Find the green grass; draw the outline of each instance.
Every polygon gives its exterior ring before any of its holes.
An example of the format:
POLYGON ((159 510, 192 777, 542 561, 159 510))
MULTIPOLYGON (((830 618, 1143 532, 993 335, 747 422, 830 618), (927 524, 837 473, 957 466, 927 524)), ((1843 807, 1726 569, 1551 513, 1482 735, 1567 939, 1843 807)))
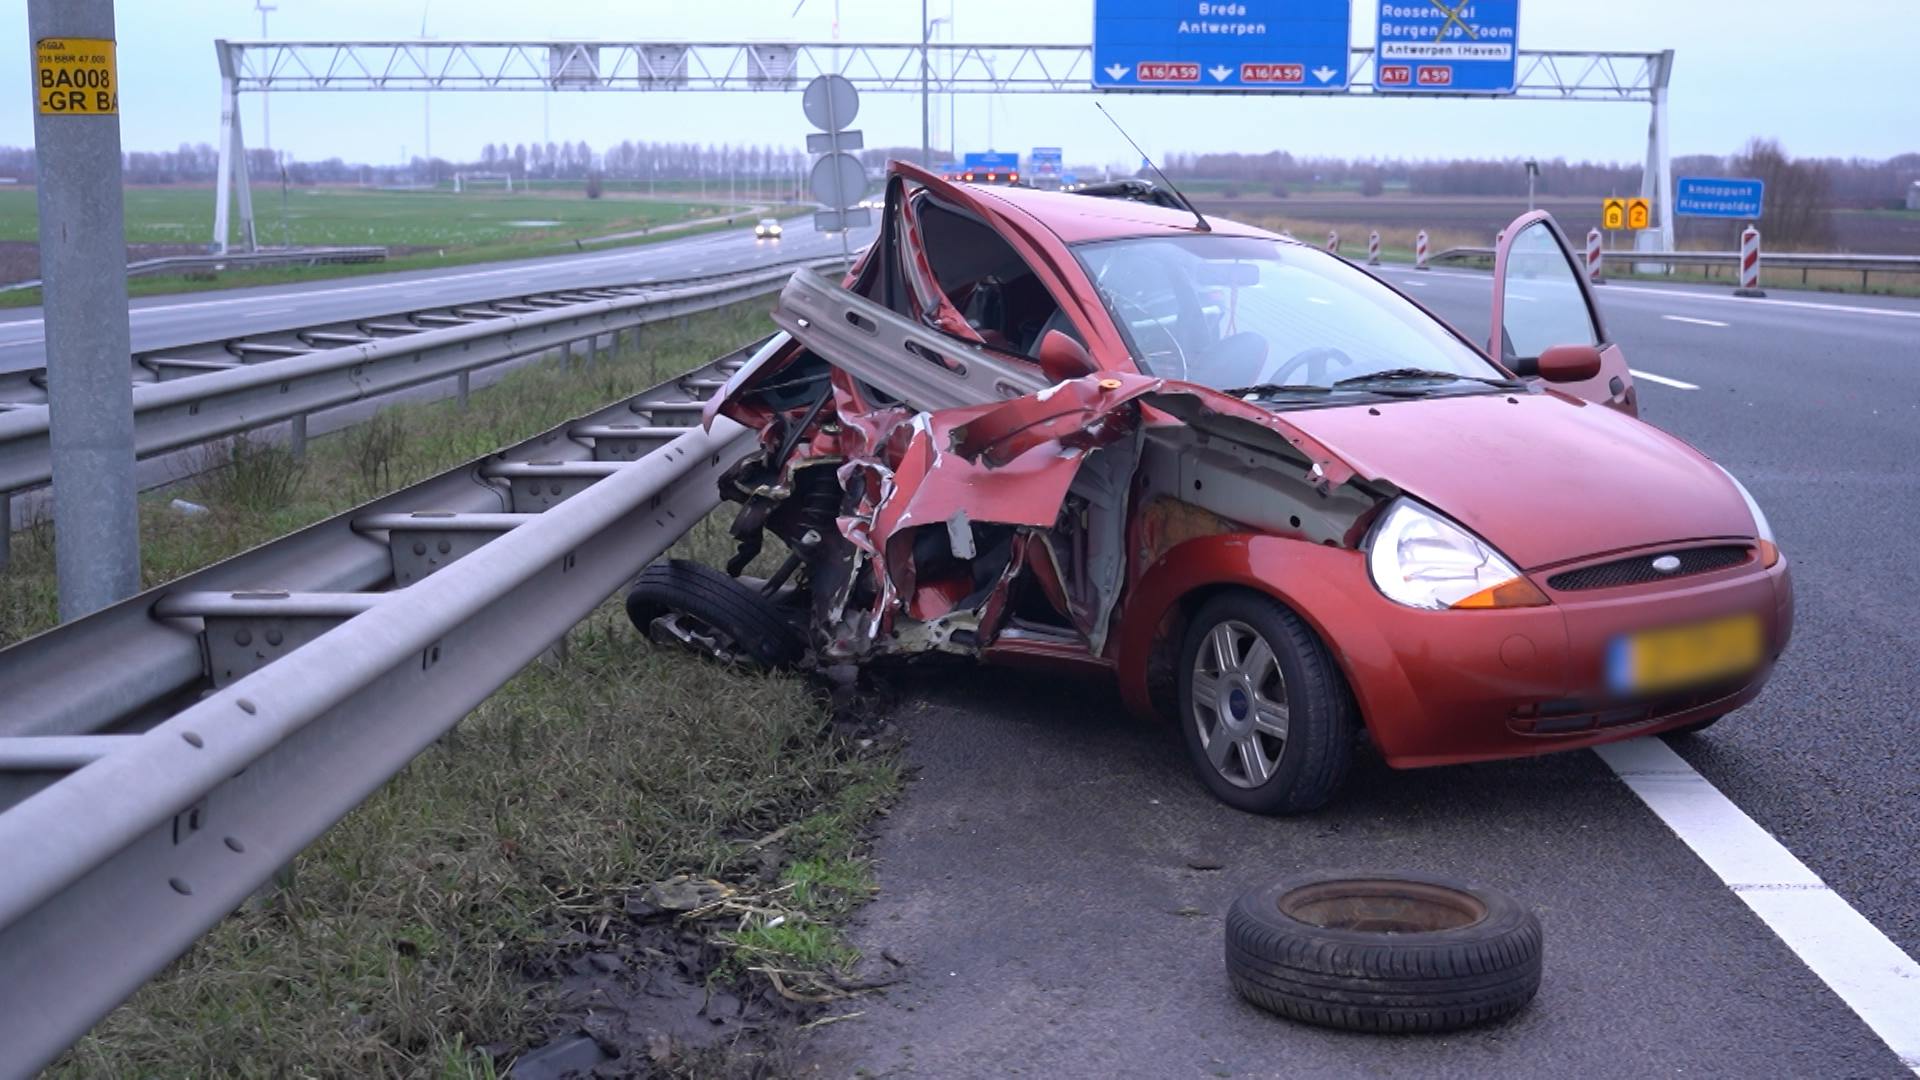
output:
MULTIPOLYGON (((394 191, 352 187, 289 187, 283 214, 280 187, 256 184, 253 191, 256 226, 262 243, 281 244, 285 240, 296 245, 370 245, 469 248, 584 238, 709 216, 730 209, 714 203, 605 197, 589 201, 579 189, 508 195, 502 192, 394 191)), ((126 239, 131 243, 206 244, 213 234, 214 200, 211 187, 128 187, 124 195, 126 239)), ((37 214, 33 187, 0 188, 0 242, 37 240, 37 214)), ((238 242, 237 212, 232 240, 238 242)))
MULTIPOLYGON (((279 886, 231 916, 70 1050, 51 1071, 56 1076, 493 1076, 502 1064, 478 1047, 526 1048, 544 1038, 557 1003, 521 974, 526 964, 553 953, 620 947, 624 895, 638 884, 680 874, 727 879, 790 914, 779 926, 766 918, 726 940, 736 955, 724 976, 827 987, 856 960, 835 925, 873 889, 859 838, 900 784, 892 757, 835 733, 819 695, 798 677, 744 673, 645 646, 613 600, 573 632, 566 663, 531 665, 299 858, 279 886), (769 887, 764 859, 779 860, 769 887)), ((389 407, 377 422, 313 440, 307 460, 294 467, 263 443, 212 453, 201 463, 221 467, 188 483, 214 513, 184 518, 165 509, 166 493, 142 501, 146 581, 159 582, 538 431, 704 361, 765 330, 764 300, 648 331, 647 354, 621 356, 586 374, 550 364, 527 368, 474 395, 466 412, 451 402, 389 407)), ((10 641, 53 622, 49 531, 43 523, 14 540, 15 570, 0 577, 0 641, 10 641)), ((721 519, 701 521, 674 553, 718 563, 730 548, 721 519)))
MULTIPOLYGON (((653 233, 585 247, 597 251, 720 230, 727 224, 683 225, 724 214, 743 220, 751 212, 744 196, 735 204, 622 197, 586 200, 575 183, 572 189, 508 195, 495 191, 455 195, 448 191, 395 192, 345 187, 295 188, 288 193, 284 230, 279 189, 256 185, 254 191, 258 239, 264 245, 374 245, 400 249, 383 262, 237 270, 184 276, 143 276, 129 279, 129 295, 140 296, 289 283, 565 254, 582 250, 578 242, 650 228, 653 233), (534 227, 515 222, 553 222, 534 227)), ((213 196, 210 188, 136 187, 125 191, 125 226, 128 242, 204 245, 212 234, 213 196)), ((0 188, 0 241, 37 241, 37 213, 33 188, 0 188)), ((0 293, 0 308, 40 304, 39 289, 0 293)), ((783 207, 772 214, 785 217, 802 211, 783 207)))

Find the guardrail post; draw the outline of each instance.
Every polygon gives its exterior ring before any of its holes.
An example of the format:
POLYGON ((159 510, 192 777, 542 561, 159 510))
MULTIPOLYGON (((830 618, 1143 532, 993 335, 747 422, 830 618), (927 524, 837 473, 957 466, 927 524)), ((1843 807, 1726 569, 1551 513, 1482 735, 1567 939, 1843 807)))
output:
POLYGON ((1738 297, 1760 298, 1766 295, 1760 287, 1760 232, 1750 225, 1742 231, 1739 258, 1739 286, 1732 294, 1738 297))
POLYGON ((289 438, 289 449, 294 458, 302 458, 306 455, 308 438, 308 418, 305 414, 295 417, 290 421, 289 438))
POLYGON ((10 565, 11 544, 13 531, 12 527, 11 508, 13 494, 9 492, 0 492, 0 572, 6 571, 10 565))
POLYGON ((463 371, 456 376, 456 392, 459 407, 463 410, 469 408, 471 372, 463 371))

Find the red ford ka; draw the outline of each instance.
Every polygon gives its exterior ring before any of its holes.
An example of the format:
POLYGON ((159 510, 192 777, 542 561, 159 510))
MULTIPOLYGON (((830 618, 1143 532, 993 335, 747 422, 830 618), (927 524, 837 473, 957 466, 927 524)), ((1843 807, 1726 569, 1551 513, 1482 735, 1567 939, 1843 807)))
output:
POLYGON ((1758 507, 1736 478, 1683 442, 1637 419, 1633 381, 1556 226, 1545 214, 1526 214, 1504 231, 1494 264, 1492 357, 1389 285, 1331 254, 1257 229, 1141 201, 955 184, 896 163, 877 240, 841 285, 805 271, 792 278, 773 317, 781 328, 709 403, 707 421, 757 427, 760 447, 724 481, 740 546, 728 573, 676 561, 651 567, 628 600, 643 631, 745 660, 843 670, 882 657, 935 653, 1108 672, 1131 708, 1177 721, 1199 776, 1224 801, 1251 812, 1292 813, 1324 805, 1340 786, 1361 731, 1392 766, 1411 767, 1523 756, 1708 725, 1756 696, 1791 635, 1793 605, 1788 568, 1758 507), (766 579, 740 579, 771 533, 786 546, 786 563, 766 579))

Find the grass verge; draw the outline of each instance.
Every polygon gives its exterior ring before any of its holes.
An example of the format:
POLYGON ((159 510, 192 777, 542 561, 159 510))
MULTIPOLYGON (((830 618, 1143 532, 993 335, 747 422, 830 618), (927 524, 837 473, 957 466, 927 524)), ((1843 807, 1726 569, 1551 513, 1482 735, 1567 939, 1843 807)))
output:
MULTIPOLYGON (((574 631, 564 665, 533 664, 295 861, 281 883, 236 912, 72 1048, 51 1070, 58 1076, 490 1076, 567 1024, 570 1005, 547 978, 588 953, 646 956, 630 900, 635 886, 677 875, 726 881, 736 893, 764 898, 731 926, 675 924, 674 935, 701 934, 723 958, 705 976, 743 996, 753 988, 830 987, 856 960, 836 926, 872 888, 860 837, 899 784, 891 753, 834 728, 822 698, 798 677, 737 672, 645 646, 612 600, 574 631)), ((392 406, 371 423, 313 441, 306 462, 292 466, 279 448, 245 441, 208 453, 213 470, 188 483, 211 512, 182 517, 159 495, 142 500, 146 581, 157 583, 516 440, 704 361, 764 331, 763 300, 693 318, 686 330, 650 329, 644 355, 624 355, 585 373, 546 363, 514 372, 460 410, 454 402, 392 406)), ((53 623, 50 532, 43 524, 15 539, 16 570, 0 578, 0 640, 13 640, 53 623)), ((748 1037, 725 1047, 621 1062, 629 1074, 753 1071, 764 1045, 748 1037)), ((728 550, 723 526, 710 518, 683 539, 675 554, 719 562, 728 550)))

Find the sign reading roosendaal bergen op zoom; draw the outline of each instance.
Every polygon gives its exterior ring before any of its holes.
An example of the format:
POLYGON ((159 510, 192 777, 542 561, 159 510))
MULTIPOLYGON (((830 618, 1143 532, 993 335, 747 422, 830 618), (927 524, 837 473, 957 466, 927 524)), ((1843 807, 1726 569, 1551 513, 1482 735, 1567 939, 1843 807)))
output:
POLYGON ((1761 216, 1765 183, 1761 179, 1740 178, 1681 177, 1675 179, 1674 214, 1680 216, 1749 219, 1757 219, 1761 216))
POLYGON ((1092 85, 1097 89, 1200 91, 1334 92, 1347 90, 1351 0, 1095 0, 1092 85))
POLYGON ((1514 92, 1517 76, 1517 27, 1519 0, 1369 0, 1378 5, 1374 87, 1392 93, 1505 94, 1514 92))

